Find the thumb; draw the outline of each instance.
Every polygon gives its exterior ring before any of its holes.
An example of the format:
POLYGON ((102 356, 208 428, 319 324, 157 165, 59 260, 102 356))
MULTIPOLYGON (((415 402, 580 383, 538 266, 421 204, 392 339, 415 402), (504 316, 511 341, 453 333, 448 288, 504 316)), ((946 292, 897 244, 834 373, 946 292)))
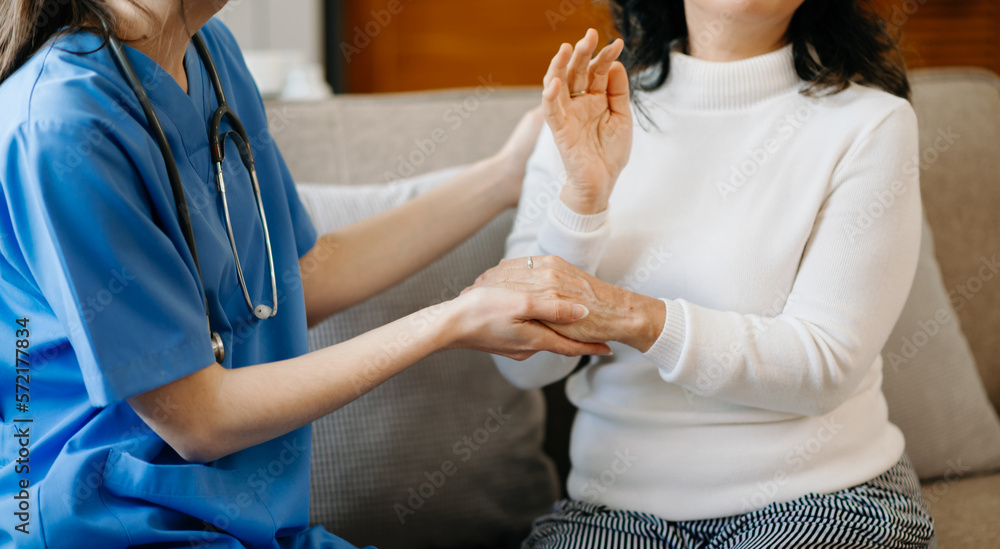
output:
POLYGON ((555 324, 569 324, 587 317, 589 315, 589 311, 585 306, 560 300, 544 299, 537 299, 532 302, 527 311, 524 320, 535 320, 554 323, 555 324))

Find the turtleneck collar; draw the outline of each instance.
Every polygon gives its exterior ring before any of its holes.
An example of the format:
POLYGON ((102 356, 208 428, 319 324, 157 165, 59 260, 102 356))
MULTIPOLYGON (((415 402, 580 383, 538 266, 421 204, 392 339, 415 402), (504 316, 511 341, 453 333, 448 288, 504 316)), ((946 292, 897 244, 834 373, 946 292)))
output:
POLYGON ((667 81, 657 94, 662 93, 670 107, 686 110, 729 111, 750 108, 775 97, 799 91, 803 83, 795 71, 791 43, 778 50, 756 57, 730 62, 714 62, 698 59, 682 53, 678 47, 673 48, 670 57, 670 70, 667 81))

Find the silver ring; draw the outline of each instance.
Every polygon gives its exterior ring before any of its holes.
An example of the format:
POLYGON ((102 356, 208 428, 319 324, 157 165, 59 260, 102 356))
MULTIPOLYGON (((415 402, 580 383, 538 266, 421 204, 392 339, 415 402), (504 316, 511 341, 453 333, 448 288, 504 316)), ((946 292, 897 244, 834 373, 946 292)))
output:
POLYGON ((533 267, 533 258, 529 256, 526 263, 528 269, 532 269, 533 267))
POLYGON ((578 92, 574 92, 570 94, 570 99, 586 95, 587 95, 588 91, 580 91, 578 92))

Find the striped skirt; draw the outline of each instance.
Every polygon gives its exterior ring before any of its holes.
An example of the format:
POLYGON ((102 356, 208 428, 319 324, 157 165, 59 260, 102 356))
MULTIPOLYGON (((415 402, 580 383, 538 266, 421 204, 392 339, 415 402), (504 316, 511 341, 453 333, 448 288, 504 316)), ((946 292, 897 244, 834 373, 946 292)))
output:
POLYGON ((556 503, 551 513, 535 521, 532 532, 522 545, 522 549, 595 549, 602 548, 671 549, 848 548, 881 549, 924 548, 933 547, 933 523, 924 501, 914 469, 905 455, 898 463, 885 473, 866 483, 831 494, 810 494, 786 503, 775 503, 752 513, 724 518, 676 522, 664 520, 645 513, 617 510, 573 500, 562 500, 556 503))

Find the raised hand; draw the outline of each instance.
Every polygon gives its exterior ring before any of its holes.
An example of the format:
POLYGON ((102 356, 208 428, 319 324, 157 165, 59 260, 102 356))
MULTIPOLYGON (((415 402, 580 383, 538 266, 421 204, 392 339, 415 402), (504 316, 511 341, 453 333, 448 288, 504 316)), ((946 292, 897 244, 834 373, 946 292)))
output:
POLYGON ((591 28, 574 48, 564 43, 552 60, 544 80, 543 111, 567 170, 567 182, 560 197, 572 210, 580 214, 593 214, 605 210, 615 182, 628 161, 631 150, 633 121, 629 101, 629 83, 625 67, 616 60, 625 45, 620 38, 593 57, 598 41, 598 33, 591 28))

